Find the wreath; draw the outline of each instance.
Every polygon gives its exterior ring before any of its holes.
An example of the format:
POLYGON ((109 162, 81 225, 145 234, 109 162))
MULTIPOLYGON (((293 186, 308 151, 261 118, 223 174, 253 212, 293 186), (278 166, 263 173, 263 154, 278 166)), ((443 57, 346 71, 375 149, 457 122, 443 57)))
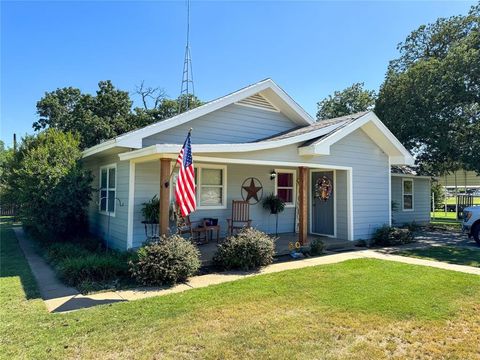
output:
POLYGON ((330 197, 333 189, 333 185, 331 180, 328 177, 324 176, 317 180, 315 184, 315 188, 314 197, 326 202, 330 197))

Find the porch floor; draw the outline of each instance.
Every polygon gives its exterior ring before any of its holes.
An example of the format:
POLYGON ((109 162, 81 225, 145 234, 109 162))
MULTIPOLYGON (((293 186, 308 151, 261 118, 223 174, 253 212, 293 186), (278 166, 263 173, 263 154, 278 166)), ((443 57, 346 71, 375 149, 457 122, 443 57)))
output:
MULTIPOLYGON (((325 244, 325 250, 330 251, 341 249, 354 249, 354 242, 346 240, 311 234, 308 234, 308 241, 307 245, 314 239, 320 238, 325 244)), ((288 246, 290 242, 296 242, 298 239, 298 234, 294 233, 284 233, 278 234, 278 238, 275 244, 275 248, 276 256, 286 255, 290 253, 289 246, 288 246)), ((201 255, 201 260, 204 265, 208 265, 212 260, 218 245, 215 239, 209 241, 209 243, 197 245, 201 255)), ((224 240, 220 239, 220 243, 224 240)))

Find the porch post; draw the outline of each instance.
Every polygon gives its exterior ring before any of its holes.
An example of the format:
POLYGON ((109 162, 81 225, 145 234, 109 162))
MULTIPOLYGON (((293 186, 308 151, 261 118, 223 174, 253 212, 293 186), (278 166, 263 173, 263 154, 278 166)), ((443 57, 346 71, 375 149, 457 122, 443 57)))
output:
POLYGON ((307 213, 308 199, 307 195, 308 193, 308 168, 304 167, 299 167, 299 198, 299 229, 298 240, 302 246, 307 243, 307 223, 308 211, 307 213))
POLYGON ((160 203, 159 228, 159 235, 168 235, 169 225, 169 202, 170 194, 169 187, 165 186, 165 183, 169 180, 171 159, 162 158, 160 161, 160 199, 159 197, 160 203))

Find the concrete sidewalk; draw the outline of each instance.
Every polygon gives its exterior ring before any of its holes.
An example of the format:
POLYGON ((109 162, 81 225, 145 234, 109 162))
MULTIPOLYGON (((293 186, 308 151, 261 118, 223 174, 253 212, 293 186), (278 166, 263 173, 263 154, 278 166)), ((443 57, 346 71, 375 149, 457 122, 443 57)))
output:
POLYGON ((81 295, 75 289, 65 286, 56 279, 55 274, 45 260, 36 254, 31 243, 25 236, 22 228, 14 228, 21 247, 36 279, 41 294, 49 312, 63 312, 81 309, 103 304, 134 300, 177 293, 196 288, 201 288, 254 276, 314 266, 337 263, 353 259, 372 258, 381 260, 394 261, 408 264, 433 267, 448 270, 471 274, 480 275, 480 268, 466 266, 389 254, 375 250, 362 250, 278 263, 267 266, 256 272, 250 272, 234 271, 195 276, 189 279, 187 283, 176 285, 172 287, 142 288, 104 292, 88 295, 81 295))

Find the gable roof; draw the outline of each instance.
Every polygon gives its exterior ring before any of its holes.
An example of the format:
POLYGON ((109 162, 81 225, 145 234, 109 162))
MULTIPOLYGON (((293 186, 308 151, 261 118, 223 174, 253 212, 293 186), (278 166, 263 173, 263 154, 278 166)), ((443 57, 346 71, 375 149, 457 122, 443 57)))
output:
POLYGON ((400 164, 413 165, 415 161, 413 157, 410 153, 380 120, 372 110, 368 112, 353 114, 351 118, 346 119, 332 132, 323 136, 303 144, 299 149, 299 155, 330 155, 330 146, 354 131, 361 128, 389 157, 392 165, 400 164))
POLYGON ((277 109, 282 112, 299 126, 303 126, 312 124, 316 121, 297 103, 281 88, 272 80, 268 78, 222 97, 206 103, 198 107, 183 113, 136 130, 128 132, 117 137, 86 149, 83 153, 84 158, 115 147, 138 148, 142 148, 142 139, 149 136, 169 129, 178 126, 231 104, 236 103, 260 93, 263 97, 277 109))
MULTIPOLYGON (((412 156, 376 116, 372 111, 367 111, 337 118, 319 121, 317 123, 287 131, 268 138, 246 143, 226 144, 192 144, 192 151, 197 153, 248 152, 270 149, 299 143, 298 151, 299 155, 330 155, 330 146, 354 131, 361 128, 389 157, 392 164, 402 164, 413 165, 414 161, 412 156)), ((173 153, 178 153, 181 148, 181 144, 157 144, 142 149, 124 153, 119 155, 121 160, 126 160, 158 154, 173 153)))

